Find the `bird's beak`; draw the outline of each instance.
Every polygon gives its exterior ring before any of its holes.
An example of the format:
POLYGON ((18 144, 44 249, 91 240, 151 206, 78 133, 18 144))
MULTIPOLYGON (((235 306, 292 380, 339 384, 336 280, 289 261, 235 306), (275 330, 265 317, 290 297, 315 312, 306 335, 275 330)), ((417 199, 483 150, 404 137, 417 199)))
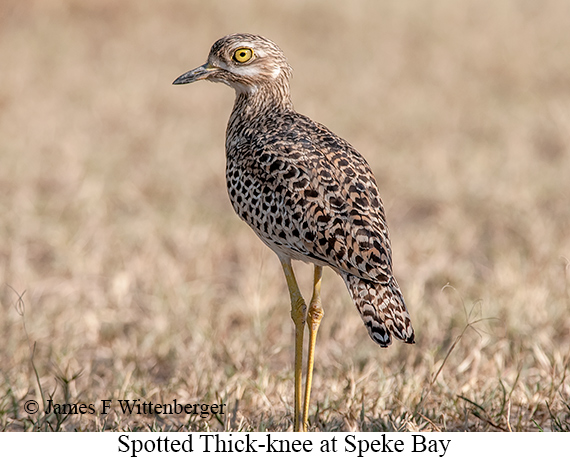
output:
POLYGON ((178 85, 191 83, 200 80, 204 79, 211 73, 217 69, 209 63, 203 65, 187 72, 177 78, 173 83, 174 85, 178 85))

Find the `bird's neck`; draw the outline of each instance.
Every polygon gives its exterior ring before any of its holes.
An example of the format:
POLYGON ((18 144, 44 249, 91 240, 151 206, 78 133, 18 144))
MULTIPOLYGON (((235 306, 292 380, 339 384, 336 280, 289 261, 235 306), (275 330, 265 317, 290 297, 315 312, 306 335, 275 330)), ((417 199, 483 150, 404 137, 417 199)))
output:
POLYGON ((288 81, 284 80, 274 84, 261 85, 254 88, 246 88, 249 90, 242 90, 236 89, 236 97, 230 119, 230 123, 234 120, 240 122, 244 122, 251 123, 270 114, 293 110, 293 105, 291 100, 288 81))
POLYGON ((282 80, 279 84, 263 85, 253 88, 243 88, 236 87, 236 96, 233 109, 227 125, 226 136, 226 152, 236 155, 240 144, 248 144, 259 132, 271 126, 271 119, 292 111, 293 107, 290 96, 288 80, 282 80))

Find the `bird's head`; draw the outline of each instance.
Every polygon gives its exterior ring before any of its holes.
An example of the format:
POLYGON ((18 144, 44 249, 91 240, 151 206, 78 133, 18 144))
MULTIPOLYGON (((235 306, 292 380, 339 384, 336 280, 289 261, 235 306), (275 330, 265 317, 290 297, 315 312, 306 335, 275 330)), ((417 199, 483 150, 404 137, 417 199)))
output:
POLYGON ((205 79, 214 82, 222 82, 232 87, 239 93, 252 93, 264 86, 275 84, 288 86, 288 81, 291 75, 291 68, 287 62, 282 51, 275 43, 261 36, 249 34, 232 34, 224 37, 215 42, 211 49, 206 63, 201 66, 187 72, 176 79, 173 84, 185 84, 205 79))

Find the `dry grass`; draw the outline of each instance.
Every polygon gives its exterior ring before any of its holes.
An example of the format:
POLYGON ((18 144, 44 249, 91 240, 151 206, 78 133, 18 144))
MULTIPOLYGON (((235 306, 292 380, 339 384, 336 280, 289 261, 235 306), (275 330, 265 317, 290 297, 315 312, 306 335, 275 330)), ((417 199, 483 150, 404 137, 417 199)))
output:
MULTIPOLYGON (((341 281, 329 270, 324 279, 325 316, 319 337, 311 420, 313 430, 570 430, 570 33, 570 5, 566 0, 536 2, 418 1, 381 2, 221 1, 3 0, 0 6, 0 430, 178 430, 291 430, 293 333, 286 287, 276 258, 231 211, 224 184, 224 129, 234 96, 226 87, 204 83, 182 88, 169 85, 176 76, 204 61, 212 41, 235 30, 261 33, 279 42, 296 71, 292 86, 296 109, 322 122, 354 144, 369 159, 380 184, 392 233, 396 274, 406 296, 417 333, 417 345, 379 349, 369 339, 341 281), (24 413, 25 399, 41 399, 96 404, 108 398, 229 404, 229 414, 212 418, 111 415, 62 416, 24 413)), ((297 266, 304 290, 310 286, 310 266, 297 266)))

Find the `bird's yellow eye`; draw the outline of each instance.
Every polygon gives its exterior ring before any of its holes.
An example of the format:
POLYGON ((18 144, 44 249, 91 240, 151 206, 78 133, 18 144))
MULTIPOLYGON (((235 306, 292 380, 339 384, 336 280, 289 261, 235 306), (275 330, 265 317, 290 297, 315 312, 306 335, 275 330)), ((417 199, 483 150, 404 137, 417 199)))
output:
POLYGON ((252 59, 253 55, 253 50, 249 48, 239 48, 234 52, 233 56, 233 60, 234 60, 239 63, 245 63, 252 59))

